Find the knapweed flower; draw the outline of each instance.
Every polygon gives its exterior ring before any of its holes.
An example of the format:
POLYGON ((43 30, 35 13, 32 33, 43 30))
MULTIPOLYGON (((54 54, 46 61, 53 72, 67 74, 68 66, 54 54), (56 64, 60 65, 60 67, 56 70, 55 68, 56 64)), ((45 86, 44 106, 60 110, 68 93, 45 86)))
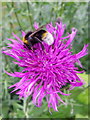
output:
MULTIPOLYGON (((67 104, 61 99, 60 95, 68 96, 71 93, 67 94, 62 91, 62 87, 68 84, 69 84, 69 90, 71 90, 76 87, 84 85, 82 79, 76 74, 84 71, 78 71, 78 69, 75 64, 76 63, 78 63, 82 68, 82 66, 79 60, 82 57, 88 54, 87 51, 87 46, 89 45, 84 45, 83 49, 78 53, 77 54, 73 54, 72 52, 72 48, 71 43, 73 40, 76 34, 77 30, 74 28, 72 28, 72 32, 70 33, 67 34, 69 35, 63 37, 63 36, 65 29, 66 26, 61 22, 56 24, 55 28, 51 23, 46 26, 47 31, 48 31, 53 35, 54 39, 54 44, 50 46, 43 42, 43 43, 45 50, 42 50, 41 44, 39 43, 38 43, 33 46, 34 50, 34 51, 31 50, 26 47, 25 46, 23 42, 18 36, 13 33, 13 37, 14 36, 16 40, 12 39, 7 39, 13 42, 7 46, 8 49, 3 51, 3 53, 12 57, 17 60, 12 62, 23 68, 24 69, 20 72, 8 73, 7 71, 6 73, 11 76, 21 78, 21 80, 15 84, 9 87, 10 88, 12 88, 13 86, 14 90, 12 92, 16 91, 16 95, 17 93, 20 97, 20 98, 24 97, 25 98, 29 96, 32 96, 32 100, 34 104, 38 107, 40 107, 42 104, 43 98, 46 98, 46 100, 48 104, 48 108, 52 108, 56 111, 58 111, 57 108, 60 102, 67 104), (17 91, 18 89, 18 93, 17 91)), ((37 23, 33 26, 37 29, 38 27, 37 23)), ((22 36, 25 36, 25 34, 26 33, 22 32, 22 36)))

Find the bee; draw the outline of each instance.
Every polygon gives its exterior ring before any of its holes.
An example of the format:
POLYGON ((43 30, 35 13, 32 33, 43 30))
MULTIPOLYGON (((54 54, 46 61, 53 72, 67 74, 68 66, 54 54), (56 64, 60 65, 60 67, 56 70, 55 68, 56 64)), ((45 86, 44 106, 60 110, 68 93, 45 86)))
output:
POLYGON ((54 41, 54 39, 51 33, 46 30, 42 29, 48 24, 44 25, 40 27, 34 31, 33 32, 31 31, 27 32, 25 36, 23 37, 23 41, 26 46, 30 49, 34 49, 32 48, 35 44, 40 43, 42 47, 43 50, 44 48, 44 46, 42 42, 44 42, 48 44, 48 45, 52 45, 54 41))

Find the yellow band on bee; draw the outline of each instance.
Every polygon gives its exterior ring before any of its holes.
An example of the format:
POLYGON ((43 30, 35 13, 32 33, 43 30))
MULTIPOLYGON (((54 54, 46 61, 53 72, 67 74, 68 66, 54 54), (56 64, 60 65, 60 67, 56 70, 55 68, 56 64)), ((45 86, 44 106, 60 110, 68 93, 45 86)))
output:
POLYGON ((46 30, 46 32, 42 34, 42 39, 44 39, 47 35, 48 32, 46 30))
POLYGON ((23 38, 23 42, 27 44, 28 44, 28 42, 25 38, 24 36, 23 38))

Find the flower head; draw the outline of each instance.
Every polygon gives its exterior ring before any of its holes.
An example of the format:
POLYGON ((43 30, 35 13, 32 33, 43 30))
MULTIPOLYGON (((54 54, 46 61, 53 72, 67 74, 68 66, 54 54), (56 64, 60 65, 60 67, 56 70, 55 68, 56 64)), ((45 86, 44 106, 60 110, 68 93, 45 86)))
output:
MULTIPOLYGON (((76 62, 82 67, 80 62, 79 59, 87 54, 87 46, 89 45, 85 45, 83 49, 79 53, 75 54, 72 53, 72 48, 71 43, 73 40, 76 34, 77 30, 74 28, 72 28, 72 32, 70 33, 65 37, 63 37, 63 36, 65 29, 66 26, 61 23, 63 22, 58 23, 57 22, 55 27, 54 28, 52 24, 48 24, 46 28, 53 36, 54 38, 54 44, 50 46, 43 42, 43 43, 45 50, 42 50, 41 44, 38 43, 33 46, 35 48, 34 51, 30 50, 31 49, 26 48, 22 40, 17 36, 13 33, 13 35, 16 39, 17 40, 11 39, 7 39, 13 42, 6 47, 12 48, 4 51, 2 52, 12 57, 17 60, 13 62, 24 69, 20 72, 8 73, 7 71, 6 73, 11 76, 21 78, 21 80, 15 84, 9 87, 10 88, 14 87, 14 89, 12 92, 19 90, 15 93, 21 97, 19 98, 25 97, 32 96, 32 100, 35 105, 39 107, 43 104, 42 103, 43 98, 46 98, 48 105, 49 109, 51 106, 55 111, 59 111, 57 109, 58 104, 59 106, 59 101, 65 104, 67 104, 61 99, 60 94, 63 95, 67 96, 71 94, 66 94, 62 91, 62 87, 68 84, 69 83, 70 85, 69 90, 73 89, 75 87, 82 86, 83 84, 83 82, 80 77, 76 74, 79 73, 78 69, 75 65, 76 62)), ((34 23, 36 24, 34 25, 36 29, 38 28, 38 24, 34 23)), ((26 33, 22 32, 22 36, 25 36, 25 34, 26 33)))

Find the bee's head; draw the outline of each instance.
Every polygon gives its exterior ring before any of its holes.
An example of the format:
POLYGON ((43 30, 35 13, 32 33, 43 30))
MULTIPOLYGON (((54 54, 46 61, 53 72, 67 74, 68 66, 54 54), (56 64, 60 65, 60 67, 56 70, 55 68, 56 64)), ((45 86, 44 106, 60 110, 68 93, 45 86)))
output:
POLYGON ((42 35, 42 40, 49 45, 52 45, 54 41, 54 39, 52 35, 52 34, 47 31, 45 31, 42 35))
POLYGON ((30 31, 24 36, 22 41, 26 44, 28 44, 28 39, 32 32, 30 31))

